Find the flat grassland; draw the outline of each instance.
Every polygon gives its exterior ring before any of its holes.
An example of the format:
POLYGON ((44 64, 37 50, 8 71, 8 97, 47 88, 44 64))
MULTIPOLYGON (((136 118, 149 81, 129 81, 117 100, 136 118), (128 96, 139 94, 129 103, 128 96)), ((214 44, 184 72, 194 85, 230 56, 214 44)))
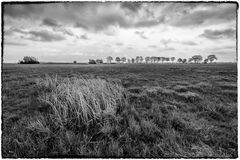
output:
POLYGON ((90 65, 68 64, 63 65, 51 64, 24 65, 10 64, 2 64, 2 157, 154 157, 237 157, 237 68, 237 64, 134 64, 90 65))

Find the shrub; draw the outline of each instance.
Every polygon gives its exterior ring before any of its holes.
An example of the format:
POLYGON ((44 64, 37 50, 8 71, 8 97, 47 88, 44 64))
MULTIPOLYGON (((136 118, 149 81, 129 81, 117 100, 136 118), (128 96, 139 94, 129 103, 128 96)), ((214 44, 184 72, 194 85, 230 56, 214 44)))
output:
POLYGON ((103 60, 102 59, 98 59, 97 58, 96 63, 101 64, 103 63, 103 60))
POLYGON ((89 64, 96 64, 96 61, 93 59, 89 59, 89 64))
POLYGON ((28 56, 25 56, 22 61, 19 61, 20 64, 39 64, 39 60, 38 62, 37 58, 28 56))

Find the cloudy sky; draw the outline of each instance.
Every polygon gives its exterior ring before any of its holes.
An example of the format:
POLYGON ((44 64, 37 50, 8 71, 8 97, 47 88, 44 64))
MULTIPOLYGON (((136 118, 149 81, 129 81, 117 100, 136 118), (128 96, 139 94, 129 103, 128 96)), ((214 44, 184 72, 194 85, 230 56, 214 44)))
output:
POLYGON ((44 62, 71 62, 75 60, 79 62, 86 62, 90 59, 102 58, 105 62, 107 56, 111 56, 115 58, 117 56, 131 58, 138 56, 151 56, 184 58, 188 58, 194 55, 199 54, 205 58, 210 54, 215 54, 219 61, 234 61, 236 56, 236 12, 237 6, 233 3, 152 3, 114 2, 110 3, 94 2, 84 2, 80 3, 59 3, 37 4, 4 4, 4 62, 17 62, 25 56, 33 56, 44 62))

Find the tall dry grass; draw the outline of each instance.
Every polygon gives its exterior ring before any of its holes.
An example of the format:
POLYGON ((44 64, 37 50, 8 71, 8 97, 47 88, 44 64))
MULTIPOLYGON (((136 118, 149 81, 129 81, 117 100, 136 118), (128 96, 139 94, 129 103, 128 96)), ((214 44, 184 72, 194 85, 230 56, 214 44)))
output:
POLYGON ((37 80, 37 85, 40 90, 45 90, 45 92, 39 96, 39 100, 44 103, 50 106, 52 110, 54 118, 62 126, 67 123, 74 122, 78 122, 78 124, 83 124, 87 125, 89 122, 100 119, 104 115, 110 115, 114 116, 118 108, 118 107, 122 107, 125 102, 124 97, 124 89, 119 83, 102 79, 89 79, 81 77, 66 78, 45 76, 47 77, 37 80))

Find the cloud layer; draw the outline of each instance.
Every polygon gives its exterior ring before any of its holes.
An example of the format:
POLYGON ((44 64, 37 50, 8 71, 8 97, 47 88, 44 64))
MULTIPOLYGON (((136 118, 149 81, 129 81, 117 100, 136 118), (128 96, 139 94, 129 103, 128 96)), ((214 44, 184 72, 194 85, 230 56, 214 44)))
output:
MULTIPOLYGON (((84 61, 91 57, 96 57, 103 58, 108 55, 114 56, 121 53, 126 52, 129 57, 134 57, 141 53, 143 56, 151 54, 164 56, 169 54, 169 50, 175 56, 183 56, 187 57, 194 53, 200 54, 209 52, 221 43, 224 45, 230 46, 236 43, 236 17, 237 3, 196 3, 150 2, 74 2, 70 3, 61 3, 9 4, 4 4, 4 38, 6 41, 6 49, 5 54, 16 54, 16 60, 23 56, 15 53, 21 45, 21 53, 33 53, 34 44, 47 49, 43 52, 57 56, 71 53, 79 53, 80 58, 82 56, 84 61), (19 41, 22 41, 20 45, 19 41)), ((227 56, 228 60, 235 58, 227 56)), ((222 49, 219 53, 226 51, 222 49)), ((231 52, 236 52, 233 48, 231 52)))
POLYGON ((209 39, 220 39, 231 38, 235 38, 236 36, 235 37, 236 33, 236 30, 232 29, 216 30, 207 29, 203 31, 205 32, 199 36, 201 36, 209 39))

